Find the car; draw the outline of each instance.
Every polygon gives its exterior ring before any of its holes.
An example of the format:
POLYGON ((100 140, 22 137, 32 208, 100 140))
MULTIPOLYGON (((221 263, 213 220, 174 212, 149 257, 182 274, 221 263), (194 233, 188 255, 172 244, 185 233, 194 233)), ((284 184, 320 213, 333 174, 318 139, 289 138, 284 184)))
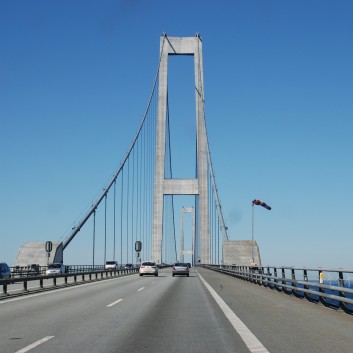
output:
POLYGON ((11 277, 11 271, 9 267, 6 263, 2 262, 4 263, 0 263, 0 279, 7 279, 11 277))
POLYGON ((61 263, 51 263, 53 264, 49 264, 46 271, 46 275, 57 275, 64 274, 65 272, 65 266, 61 263))
POLYGON ((32 264, 28 266, 28 273, 27 271, 28 276, 38 276, 40 273, 40 265, 38 264, 32 264))
POLYGON ((151 275, 158 276, 158 268, 155 262, 149 261, 147 262, 143 262, 140 266, 139 270, 139 274, 140 276, 147 275, 151 275))
POLYGON ((126 264, 124 268, 125 269, 133 269, 134 268, 133 264, 129 263, 130 264, 126 264))
POLYGON ((183 263, 177 262, 179 263, 175 263, 172 268, 172 275, 173 277, 176 275, 185 275, 189 277, 189 267, 187 263, 183 263))
POLYGON ((114 271, 118 270, 118 265, 117 261, 106 261, 105 266, 105 270, 109 271, 113 271, 114 269, 114 271))

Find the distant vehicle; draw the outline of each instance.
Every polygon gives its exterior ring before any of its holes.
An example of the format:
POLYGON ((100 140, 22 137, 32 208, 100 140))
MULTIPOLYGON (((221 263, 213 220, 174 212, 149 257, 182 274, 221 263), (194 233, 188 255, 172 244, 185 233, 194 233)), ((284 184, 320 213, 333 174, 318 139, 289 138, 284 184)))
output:
POLYGON ((134 268, 133 264, 126 264, 124 268, 127 269, 133 269, 134 268))
POLYGON ((39 264, 32 264, 28 266, 28 276, 35 276, 39 275, 40 271, 40 267, 39 264))
POLYGON ((0 279, 6 279, 11 277, 11 271, 9 267, 6 263, 0 263, 0 279))
POLYGON ((114 271, 118 270, 118 265, 117 261, 106 261, 105 266, 105 270, 110 271, 114 271))
POLYGON ((174 277, 176 275, 187 275, 185 276, 189 277, 189 267, 187 263, 175 263, 172 268, 172 276, 174 277))
POLYGON ((57 275, 64 274, 65 272, 65 266, 61 263, 51 263, 53 264, 49 264, 48 267, 46 271, 46 275, 57 275))
POLYGON ((139 275, 142 276, 148 274, 146 275, 151 275, 158 276, 158 268, 155 262, 143 262, 140 267, 139 271, 139 275))

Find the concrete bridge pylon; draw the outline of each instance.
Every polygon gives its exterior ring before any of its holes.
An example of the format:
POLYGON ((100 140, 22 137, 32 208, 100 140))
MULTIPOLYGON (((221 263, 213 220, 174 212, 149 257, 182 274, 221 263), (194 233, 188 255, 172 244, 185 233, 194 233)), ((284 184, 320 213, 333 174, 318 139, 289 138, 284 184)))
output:
POLYGON ((207 150, 207 138, 204 117, 204 83, 203 74, 202 41, 199 35, 192 37, 169 37, 165 35, 160 38, 160 58, 158 100, 157 134, 156 139, 156 153, 154 189, 154 207, 152 237, 152 260, 162 264, 163 215, 164 199, 164 195, 195 195, 197 201, 196 205, 197 209, 197 233, 199 244, 197 258, 199 258, 201 263, 210 263, 210 241, 209 218, 208 183, 207 150), (194 59, 195 92, 196 108, 196 141, 197 149, 196 153, 197 173, 196 178, 192 179, 165 179, 166 131, 167 107, 168 57, 171 55, 193 55, 194 59))

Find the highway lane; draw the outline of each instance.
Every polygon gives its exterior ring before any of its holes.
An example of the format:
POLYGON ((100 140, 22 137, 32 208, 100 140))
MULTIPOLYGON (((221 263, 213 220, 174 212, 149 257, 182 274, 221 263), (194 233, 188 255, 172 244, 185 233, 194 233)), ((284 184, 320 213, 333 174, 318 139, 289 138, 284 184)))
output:
POLYGON ((223 299, 233 311, 256 336, 271 353, 290 353, 294 352, 317 353, 353 353, 353 317, 341 311, 335 311, 318 304, 312 304, 305 300, 301 300, 267 288, 236 279, 230 276, 207 270, 199 267, 198 271, 223 299))
POLYGON ((24 353, 28 351, 37 353, 94 352, 133 352, 145 353, 154 352, 260 352, 283 353, 291 352, 320 353, 332 352, 343 353, 353 352, 353 318, 341 312, 337 312, 221 274, 201 268, 192 269, 190 277, 172 277, 170 269, 161 270, 159 277, 141 277, 134 275, 101 281, 18 298, 0 301, 0 353, 24 353), (223 300, 237 317, 228 319, 218 305, 223 300), (241 336, 253 340, 252 335, 265 347, 257 346, 255 340, 249 349, 241 336), (205 286, 202 278, 209 284, 221 299, 215 299, 205 286), (240 320, 245 326, 239 325, 240 320), (233 325, 239 330, 239 334, 233 325))
POLYGON ((135 275, 77 286, 4 301, 0 302, 0 318, 1 322, 0 339, 2 353, 23 353, 30 348, 30 352, 42 353, 87 352, 145 352, 250 352, 223 313, 217 306, 209 293, 194 271, 187 277, 172 277, 170 269, 160 270, 159 277, 141 277, 135 275))

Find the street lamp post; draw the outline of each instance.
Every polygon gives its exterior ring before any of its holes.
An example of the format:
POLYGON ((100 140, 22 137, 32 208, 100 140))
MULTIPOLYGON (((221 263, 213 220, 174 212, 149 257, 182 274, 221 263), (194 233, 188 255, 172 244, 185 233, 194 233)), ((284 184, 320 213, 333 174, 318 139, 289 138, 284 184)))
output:
POLYGON ((252 202, 252 246, 252 252, 251 265, 253 265, 255 264, 254 259, 254 205, 259 205, 269 210, 271 210, 271 207, 264 202, 260 200, 256 199, 255 198, 252 202))

